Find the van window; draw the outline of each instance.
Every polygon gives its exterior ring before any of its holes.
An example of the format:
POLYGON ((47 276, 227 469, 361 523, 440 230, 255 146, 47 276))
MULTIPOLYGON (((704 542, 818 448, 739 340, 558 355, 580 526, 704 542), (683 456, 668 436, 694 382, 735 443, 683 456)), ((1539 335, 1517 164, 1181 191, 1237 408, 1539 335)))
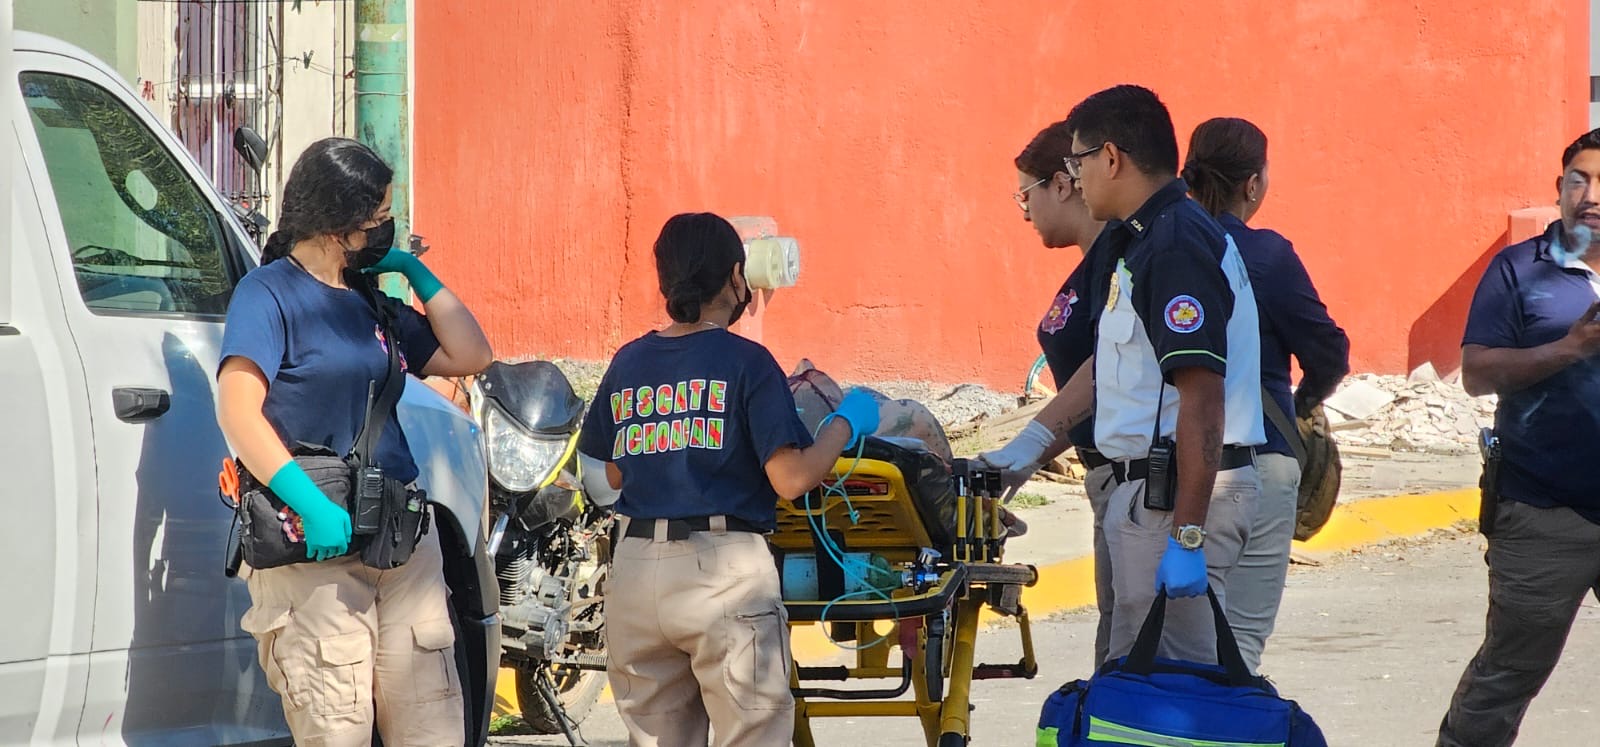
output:
POLYGON ((223 315, 233 286, 222 224, 201 190, 159 138, 123 102, 103 88, 78 78, 28 71, 20 76, 23 96, 42 151, 70 247, 77 281, 86 306, 97 313, 171 315, 223 315))

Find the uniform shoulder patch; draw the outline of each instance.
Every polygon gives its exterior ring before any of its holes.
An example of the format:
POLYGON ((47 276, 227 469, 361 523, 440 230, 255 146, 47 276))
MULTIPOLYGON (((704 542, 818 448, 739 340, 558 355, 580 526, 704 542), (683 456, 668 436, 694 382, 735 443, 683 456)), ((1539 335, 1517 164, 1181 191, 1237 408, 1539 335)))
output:
POLYGON ((1205 313, 1199 301, 1190 295, 1177 295, 1165 307, 1164 315, 1166 326, 1175 333, 1184 334, 1193 333, 1201 328, 1205 320, 1205 313))
POLYGON ((1041 323, 1041 330, 1047 334, 1053 335, 1065 327, 1073 312, 1073 307, 1079 300, 1076 290, 1068 288, 1065 292, 1058 295, 1041 323))

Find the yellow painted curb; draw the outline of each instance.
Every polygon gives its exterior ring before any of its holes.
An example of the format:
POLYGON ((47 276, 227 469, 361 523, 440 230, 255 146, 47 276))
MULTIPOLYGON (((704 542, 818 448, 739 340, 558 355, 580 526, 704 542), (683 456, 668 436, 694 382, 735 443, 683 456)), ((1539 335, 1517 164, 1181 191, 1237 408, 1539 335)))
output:
MULTIPOLYGON (((499 670, 496 686, 496 698, 494 710, 494 716, 520 715, 520 703, 517 695, 515 679, 516 673, 514 669, 507 667, 503 667, 499 670)), ((612 701, 612 694, 608 683, 602 691, 599 702, 608 703, 612 701)))
POLYGON ((497 716, 520 714, 520 707, 516 691, 515 680, 515 670, 507 667, 502 667, 499 671, 496 684, 496 699, 494 713, 497 716))
MULTIPOLYGON (((1308 542, 1294 542, 1296 549, 1313 553, 1335 553, 1393 539, 1416 536, 1466 520, 1476 520, 1480 495, 1475 488, 1429 494, 1412 494, 1366 499, 1338 505, 1324 528, 1308 542)), ((1055 563, 1039 568, 1039 582, 1024 593, 1024 600, 1031 615, 1037 618, 1095 604, 1093 557, 1085 556, 1055 563)), ((794 628, 791 641, 792 653, 798 661, 813 661, 851 653, 828 641, 819 624, 794 628)), ((497 686, 496 714, 517 713, 517 704, 513 671, 502 668, 497 686)), ((990 623, 1000 618, 987 608, 983 620, 990 623)), ((608 687, 601 699, 609 703, 611 696, 608 687)))
POLYGON ((1309 541, 1295 543, 1296 547, 1307 551, 1323 553, 1344 551, 1386 540, 1419 535, 1435 529, 1448 527, 1462 520, 1477 520, 1480 497, 1476 488, 1428 494, 1404 495, 1370 499, 1339 505, 1322 530, 1309 541))

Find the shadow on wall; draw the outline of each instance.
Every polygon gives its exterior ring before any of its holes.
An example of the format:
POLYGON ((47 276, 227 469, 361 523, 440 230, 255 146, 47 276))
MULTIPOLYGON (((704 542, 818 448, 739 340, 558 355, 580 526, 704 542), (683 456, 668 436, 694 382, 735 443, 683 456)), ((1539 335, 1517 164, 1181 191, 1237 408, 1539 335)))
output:
POLYGON ((1508 243, 1509 232, 1503 234, 1490 244, 1430 307, 1414 321, 1409 333, 1407 371, 1412 371, 1425 363, 1430 363, 1443 375, 1460 368, 1460 344, 1472 298, 1479 283, 1490 262, 1508 243))
POLYGON ((1508 230, 1491 244, 1412 325, 1408 340, 1408 371, 1430 362, 1440 373, 1448 373, 1460 367, 1460 344, 1472 298, 1478 284, 1491 261, 1506 246, 1542 234, 1550 224, 1560 218, 1559 210, 1552 205, 1516 210, 1508 213, 1508 230))

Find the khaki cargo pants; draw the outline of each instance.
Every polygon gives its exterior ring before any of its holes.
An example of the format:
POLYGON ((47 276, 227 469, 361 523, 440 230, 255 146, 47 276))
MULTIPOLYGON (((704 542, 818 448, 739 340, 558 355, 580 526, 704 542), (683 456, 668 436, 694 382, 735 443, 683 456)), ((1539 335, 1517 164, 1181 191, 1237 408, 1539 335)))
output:
POLYGON ((795 704, 789 686, 790 652, 787 619, 773 557, 763 536, 746 532, 693 532, 683 541, 666 541, 663 524, 655 539, 623 538, 615 550, 611 576, 605 596, 610 683, 632 747, 688 747, 708 744, 708 734, 714 731, 718 747, 773 747, 792 743, 795 704))
POLYGON ((252 604, 240 624, 257 639, 260 662, 271 688, 281 696, 288 724, 298 747, 369 745, 375 722, 386 747, 462 746, 465 736, 463 703, 453 650, 455 635, 450 619, 437 530, 424 536, 408 564, 389 571, 370 569, 356 556, 247 572, 252 604))

